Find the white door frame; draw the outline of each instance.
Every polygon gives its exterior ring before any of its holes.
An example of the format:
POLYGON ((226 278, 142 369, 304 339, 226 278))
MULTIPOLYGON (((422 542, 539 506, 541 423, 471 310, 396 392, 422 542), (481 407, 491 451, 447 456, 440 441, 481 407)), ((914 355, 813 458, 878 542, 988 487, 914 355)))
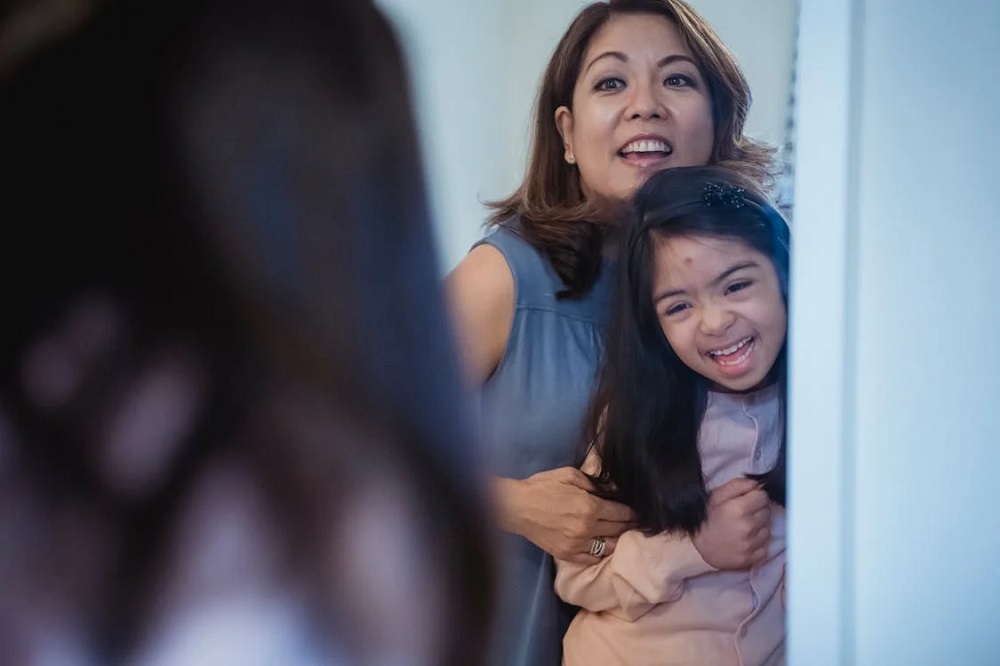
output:
POLYGON ((836 666, 854 663, 854 542, 853 479, 854 407, 853 400, 856 249, 855 180, 857 85, 859 3, 849 0, 800 0, 796 86, 795 194, 791 283, 789 442, 789 468, 788 663, 793 666, 836 666))

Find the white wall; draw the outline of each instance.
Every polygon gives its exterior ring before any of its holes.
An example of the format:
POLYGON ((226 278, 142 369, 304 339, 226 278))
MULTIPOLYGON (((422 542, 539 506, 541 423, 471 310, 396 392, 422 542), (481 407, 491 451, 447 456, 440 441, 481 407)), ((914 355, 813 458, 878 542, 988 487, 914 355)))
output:
POLYGON ((481 234, 486 211, 479 201, 501 194, 502 175, 513 140, 498 129, 503 119, 499 112, 504 106, 505 34, 502 28, 502 3, 496 0, 463 2, 450 0, 377 0, 379 4, 398 29, 410 68, 410 79, 418 120, 443 271, 452 267, 481 234))
POLYGON ((1000 460, 1000 309, 995 289, 1000 283, 1000 182, 995 163, 1000 151, 1000 99, 995 86, 1000 67, 1000 4, 992 0, 802 0, 795 256, 793 274, 791 449, 790 663, 794 665, 992 665, 1000 663, 1000 513, 996 505, 1000 460))
MULTIPOLYGON (((566 27, 586 1, 582 0, 472 0, 466 3, 449 0, 377 0, 400 31, 409 60, 444 271, 450 269, 464 256, 472 242, 481 236, 487 211, 480 202, 507 196, 521 183, 528 144, 530 115, 543 68, 566 27)), ((745 68, 755 99, 748 125, 750 134, 777 143, 782 143, 789 89, 795 1, 789 0, 694 0, 690 2, 711 21, 745 68)))

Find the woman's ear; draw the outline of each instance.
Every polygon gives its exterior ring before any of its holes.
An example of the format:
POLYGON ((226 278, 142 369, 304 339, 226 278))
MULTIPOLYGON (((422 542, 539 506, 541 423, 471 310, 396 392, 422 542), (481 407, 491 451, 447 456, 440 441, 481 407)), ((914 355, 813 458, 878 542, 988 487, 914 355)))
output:
POLYGON ((564 105, 557 108, 554 114, 554 120, 558 131, 563 141, 564 147, 564 158, 568 164, 575 164, 576 160, 572 140, 573 118, 572 111, 564 105))

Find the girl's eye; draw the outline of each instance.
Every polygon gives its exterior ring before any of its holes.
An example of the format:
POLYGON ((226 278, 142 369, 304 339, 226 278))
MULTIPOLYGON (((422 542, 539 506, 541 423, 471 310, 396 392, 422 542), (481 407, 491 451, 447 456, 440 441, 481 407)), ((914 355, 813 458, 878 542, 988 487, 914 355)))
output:
POLYGON ((612 91, 621 89, 625 87, 625 81, 618 77, 607 77, 597 82, 595 89, 601 91, 612 91))
POLYGON ((666 316, 673 316, 682 312, 689 307, 687 303, 678 303, 667 308, 665 311, 666 316))
POLYGON ((694 80, 690 76, 679 74, 674 74, 667 77, 664 82, 666 86, 675 87, 694 87, 694 80))
POLYGON ((753 281, 747 280, 731 284, 726 288, 725 293, 729 294, 741 291, 751 286, 752 282, 753 281))

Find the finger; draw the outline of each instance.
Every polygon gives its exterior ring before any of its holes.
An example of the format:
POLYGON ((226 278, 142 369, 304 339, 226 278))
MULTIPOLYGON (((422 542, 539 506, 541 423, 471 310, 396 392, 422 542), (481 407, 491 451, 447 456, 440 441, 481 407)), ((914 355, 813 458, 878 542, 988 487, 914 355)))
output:
POLYGON ((769 509, 770 505, 770 499, 764 490, 757 488, 729 501, 738 503, 741 512, 747 515, 753 514, 763 509, 769 509))
POLYGON ((553 471, 559 472, 560 480, 564 483, 587 491, 592 492, 596 489, 593 482, 588 476, 578 469, 570 467, 564 467, 553 471))
POLYGON ((617 525, 626 524, 631 524, 635 519, 635 515, 631 508, 624 504, 613 501, 594 497, 597 503, 595 513, 595 518, 599 521, 613 523, 612 529, 617 529, 617 525))
POLYGON ((599 559, 604 559, 611 556, 615 551, 618 540, 619 539, 611 537, 613 538, 605 538, 605 551, 604 556, 599 559))
POLYGON ((598 521, 595 526, 594 536, 599 536, 605 538, 616 538, 626 531, 635 527, 634 521, 598 521))
POLYGON ((585 565, 594 565, 596 558, 589 554, 589 550, 585 553, 576 553, 566 557, 558 558, 565 561, 585 565))
POLYGON ((733 499, 744 495, 754 490, 759 489, 759 482, 743 477, 737 477, 717 488, 710 493, 709 505, 713 505, 720 504, 733 499))
POLYGON ((769 526, 765 526, 758 530, 751 538, 748 545, 753 549, 766 548, 769 543, 771 535, 769 526))
POLYGON ((769 523, 771 518, 771 507, 769 503, 762 508, 761 508, 751 514, 751 519, 754 524, 763 525, 769 523))
POLYGON ((573 554, 574 556, 581 555, 586 555, 586 562, 591 564, 607 557, 613 552, 618 542, 618 538, 612 538, 594 537, 579 546, 573 554), (600 550, 600 555, 594 555, 593 551, 595 547, 595 542, 599 539, 603 542, 603 546, 600 550))

